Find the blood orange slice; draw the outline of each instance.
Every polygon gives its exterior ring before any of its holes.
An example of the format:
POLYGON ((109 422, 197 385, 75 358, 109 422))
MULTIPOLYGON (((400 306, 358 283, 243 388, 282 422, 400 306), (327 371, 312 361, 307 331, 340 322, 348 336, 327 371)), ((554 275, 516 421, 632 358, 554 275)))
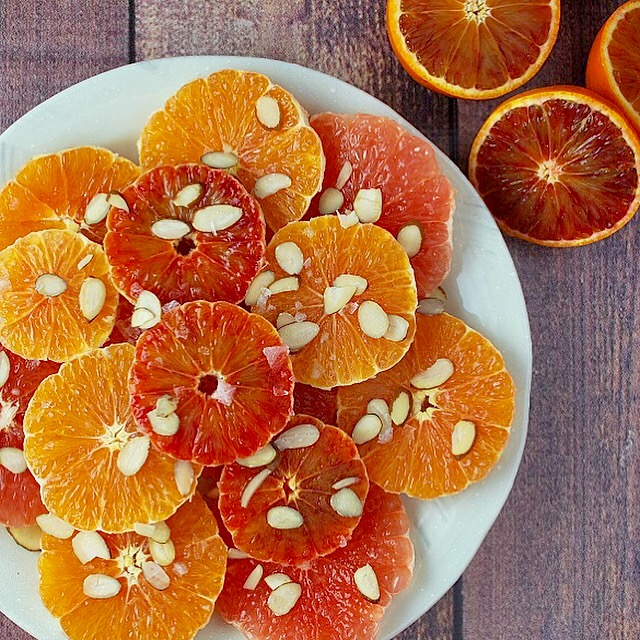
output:
POLYGON ((106 218, 109 208, 109 195, 115 190, 122 190, 138 177, 140 171, 132 162, 105 149, 93 147, 79 147, 52 154, 33 158, 20 171, 14 179, 6 184, 0 192, 0 249, 7 247, 17 239, 31 232, 46 229, 68 229, 81 232, 94 242, 101 242, 106 231, 106 218))
POLYGON ((93 532, 79 532, 72 538, 62 540, 49 535, 42 535, 43 552, 39 560, 40 592, 45 605, 54 616, 60 619, 61 626, 71 640, 103 640, 107 629, 109 638, 170 638, 174 640, 191 640, 210 618, 223 582, 226 562, 226 547, 218 534, 215 520, 200 497, 196 496, 182 507, 167 522, 171 539, 162 544, 136 533, 108 534, 93 532))
POLYGON ((113 207, 108 218, 108 233, 105 239, 105 247, 116 286, 129 300, 135 301, 142 290, 152 291, 164 304, 173 301, 182 303, 197 299, 216 300, 221 299, 236 303, 243 298, 263 259, 265 226, 259 206, 238 181, 226 172, 192 164, 175 167, 160 167, 142 175, 138 181, 122 193, 127 209, 113 207))
POLYGON ((142 328, 132 326, 132 317, 135 311, 134 305, 129 302, 124 296, 120 296, 119 299, 114 328, 105 346, 127 342, 130 344, 135 345, 143 330, 142 328))
POLYGON ((22 452, 24 439, 22 426, 24 413, 31 398, 41 381, 58 370, 59 364, 47 361, 27 361, 0 346, 0 427, 0 524, 12 527, 25 527, 34 525, 36 516, 46 512, 40 497, 40 488, 27 466, 22 452))
POLYGON ((380 619, 393 596, 407 587, 411 579, 414 560, 413 546, 408 536, 409 521, 400 498, 386 493, 377 487, 371 486, 360 523, 347 544, 330 555, 318 558, 307 567, 299 568, 249 559, 229 561, 224 588, 218 601, 218 609, 224 619, 237 627, 249 638, 277 638, 281 640, 322 640, 371 639, 377 636, 380 619))
POLYGON ((318 419, 325 424, 332 425, 337 424, 337 388, 328 390, 320 389, 300 383, 296 383, 294 390, 294 412, 297 414, 305 414, 310 415, 318 419))
POLYGON ((187 162, 202 162, 214 167, 228 169, 260 200, 268 226, 274 231, 291 221, 301 218, 322 182, 324 159, 320 140, 308 124, 306 113, 292 95, 259 73, 233 70, 224 70, 185 85, 167 101, 164 109, 153 114, 143 130, 140 141, 141 164, 147 169, 163 164, 177 164, 187 162))
POLYGON ((138 433, 129 407, 128 377, 133 361, 134 347, 127 343, 96 350, 65 363, 57 374, 50 376, 39 386, 30 403, 24 419, 25 441, 24 453, 28 464, 41 486, 43 502, 52 513, 78 529, 107 531, 117 533, 133 529, 136 523, 158 522, 172 515, 180 505, 194 493, 200 467, 177 461, 151 447, 149 438, 138 433))
POLYGON ((322 193, 315 197, 310 208, 310 214, 356 211, 364 221, 376 223, 397 238, 410 256, 420 298, 440 285, 449 271, 452 251, 451 232, 455 202, 454 191, 449 181, 439 168, 432 146, 423 139, 414 135, 391 119, 364 114, 344 115, 326 113, 313 116, 310 122, 322 140, 327 162, 322 193), (363 194, 378 194, 381 199, 381 209, 368 215, 363 194))
POLYGON ((341 431, 307 415, 295 415, 286 427, 259 457, 226 466, 220 481, 220 511, 225 525, 232 535, 235 546, 255 559, 299 566, 307 563, 317 557, 327 555, 346 543, 360 519, 369 486, 365 467, 352 440, 341 431))
POLYGON ((636 212, 640 203, 640 141, 628 122, 613 107, 591 92, 575 87, 549 87, 518 95, 499 106, 486 121, 473 143, 469 163, 469 177, 504 232, 537 244, 559 247, 582 245, 600 240, 612 234, 626 224, 636 212))
POLYGON ((336 216, 323 216, 304 222, 291 223, 276 233, 267 248, 265 271, 258 275, 248 292, 247 301, 253 304, 253 310, 263 315, 279 328, 280 335, 292 351, 293 370, 299 382, 322 388, 351 384, 368 378, 394 365, 407 352, 414 333, 417 301, 414 275, 406 253, 388 232, 372 224, 358 224, 344 229, 336 216))
POLYGON ((501 355, 489 341, 458 319, 444 313, 434 316, 418 315, 415 341, 405 358, 393 368, 364 383, 338 390, 338 426, 350 434, 357 444, 372 481, 390 491, 424 499, 429 499, 457 492, 486 476, 499 458, 506 444, 514 412, 514 386, 501 355))
POLYGON ((228 463, 251 455, 267 443, 288 421, 293 405, 293 376, 286 348, 275 330, 262 318, 231 304, 198 301, 186 304, 164 315, 160 323, 143 334, 136 347, 136 359, 131 376, 132 408, 140 430, 149 436, 158 448, 178 458, 213 465, 228 463))

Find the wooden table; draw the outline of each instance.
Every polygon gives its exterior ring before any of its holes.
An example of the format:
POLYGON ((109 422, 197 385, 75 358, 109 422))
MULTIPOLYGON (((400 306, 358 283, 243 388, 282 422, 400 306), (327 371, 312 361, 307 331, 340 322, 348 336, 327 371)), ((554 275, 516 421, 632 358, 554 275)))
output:
MULTIPOLYGON (((520 473, 506 507, 463 578, 428 614, 398 637, 407 640, 638 640, 640 633, 640 426, 640 336, 634 332, 640 307, 640 279, 635 277, 640 245, 637 219, 611 238, 585 249, 551 250, 508 239, 522 281, 530 315, 534 345, 534 375, 529 436, 520 473)), ((105 70, 144 58, 196 54, 229 54, 261 56, 295 62, 332 74, 377 96, 398 111, 465 168, 470 144, 481 123, 497 102, 479 103, 450 100, 420 87, 407 76, 393 56, 384 31, 384 0, 336 2, 332 0, 161 0, 120 0, 81 2, 70 0, 0 0, 0 131, 42 100, 78 81, 105 70)), ((564 0, 560 37, 550 60, 529 86, 583 83, 587 53, 600 26, 622 0, 564 0)), ((20 640, 30 637, 0 615, 0 638, 20 640)))

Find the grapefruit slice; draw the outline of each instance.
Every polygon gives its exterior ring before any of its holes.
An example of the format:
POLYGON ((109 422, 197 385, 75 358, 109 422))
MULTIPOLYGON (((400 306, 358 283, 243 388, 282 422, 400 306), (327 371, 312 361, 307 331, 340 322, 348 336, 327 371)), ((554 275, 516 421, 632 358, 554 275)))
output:
POLYGON ((219 465, 252 455, 286 425, 292 410, 293 375, 286 348, 275 330, 262 318, 228 303, 199 301, 186 304, 164 315, 161 322, 144 333, 137 343, 136 358, 131 374, 132 409, 140 430, 149 436, 158 449, 184 460, 192 460, 208 465, 219 465))
POLYGON ((386 493, 377 487, 371 486, 360 523, 348 544, 328 556, 317 558, 308 567, 300 568, 272 563, 262 563, 252 559, 230 560, 223 590, 218 601, 218 609, 224 619, 237 627, 249 638, 277 638, 281 640, 322 640, 369 639, 377 636, 380 620, 392 597, 407 587, 411 580, 414 561, 413 546, 409 538, 409 521, 400 498, 386 493))
MULTIPOLYGON (((268 463, 255 466, 256 457, 225 467, 219 484, 220 494, 219 507, 225 525, 232 535, 235 546, 255 559, 299 566, 307 563, 317 557, 327 555, 346 543, 360 519, 369 486, 365 467, 353 442, 342 432, 307 415, 296 415, 268 447, 273 457, 268 463)), ((262 452, 258 462, 265 462, 272 456, 262 452)))
POLYGON ((327 163, 322 192, 314 198, 310 208, 310 215, 358 210, 363 193, 379 192, 382 202, 380 213, 370 216, 359 214, 363 220, 376 223, 397 238, 410 257, 420 298, 437 287, 445 278, 450 268, 452 248, 452 219, 455 207, 454 191, 449 181, 439 168, 433 147, 423 139, 412 134, 393 120, 383 117, 361 114, 340 115, 327 113, 312 116, 311 123, 322 141, 327 163))
POLYGON ((496 463, 506 445, 514 412, 514 386, 501 355, 488 340, 456 318, 444 313, 434 316, 418 315, 415 341, 405 358, 393 368, 364 383, 338 390, 338 426, 350 434, 358 446, 371 480, 388 491, 422 499, 431 499, 458 492, 485 477, 496 463))
POLYGON ((44 604, 55 617, 59 618, 62 628, 71 640, 103 640, 107 629, 109 638, 170 638, 174 640, 191 640, 211 617, 216 599, 222 588, 226 562, 226 547, 218 534, 215 520, 200 497, 196 496, 182 506, 167 522, 171 538, 163 545, 138 533, 107 534, 96 532, 81 532, 68 539, 60 539, 45 534, 42 538, 43 552, 39 560, 40 591, 44 604), (97 551, 101 554, 90 559, 97 551))
POLYGON ((136 523, 154 523, 166 519, 195 492, 200 467, 177 461, 151 447, 149 438, 138 433, 129 407, 128 377, 133 361, 134 347, 127 343, 96 350, 65 363, 57 374, 50 376, 39 386, 30 403, 24 419, 25 442, 24 453, 29 467, 40 484, 43 502, 54 515, 78 529, 118 533, 133 529, 136 523))
POLYGON ((470 179, 505 233, 541 245, 563 247, 583 245, 606 238, 624 226, 636 212, 640 203, 640 140, 625 118, 611 105, 589 91, 575 87, 548 87, 518 95, 499 106, 486 121, 473 143, 469 163, 470 179))
POLYGON ((332 425, 337 424, 337 388, 328 390, 320 389, 300 383, 296 383, 294 390, 294 413, 310 415, 316 418, 325 424, 332 425))

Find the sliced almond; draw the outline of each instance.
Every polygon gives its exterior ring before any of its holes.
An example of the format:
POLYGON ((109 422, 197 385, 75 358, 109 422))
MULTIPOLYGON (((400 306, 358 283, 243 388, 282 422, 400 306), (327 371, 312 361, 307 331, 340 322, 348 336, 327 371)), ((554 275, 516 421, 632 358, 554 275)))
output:
POLYGON ((204 190, 203 185, 199 183, 194 183, 186 186, 179 191, 173 199, 172 202, 175 206, 184 207, 191 205, 200 199, 204 190))
POLYGON ((369 563, 355 571, 354 576, 354 581, 361 594, 368 600, 375 603, 379 601, 381 595, 380 591, 379 582, 375 571, 369 563))
POLYGON ((244 583, 243 588, 247 590, 255 590, 259 583, 262 578, 264 571, 262 565, 258 564, 254 568, 250 573, 244 583))
POLYGON ((298 322, 284 326, 279 329, 279 333, 282 339, 292 352, 298 351, 310 343, 319 334, 319 326, 312 322, 307 321, 303 322, 298 322))
POLYGON ((420 301, 418 305, 417 312, 423 315, 430 316, 439 315, 445 311, 445 301, 435 298, 427 298, 420 301))
POLYGON ((264 578, 265 582, 272 591, 282 585, 292 581, 290 577, 286 574, 282 573, 274 573, 264 578))
POLYGON ((360 517, 363 512, 363 505, 357 494, 351 488, 342 488, 330 497, 330 504, 334 511, 343 517, 360 517))
POLYGON ((475 441, 477 432, 475 423, 467 420, 462 420, 457 422, 452 431, 452 451, 453 455, 458 457, 463 456, 471 450, 475 441))
POLYGON ((123 475, 128 477, 133 476, 139 472, 147 460, 150 449, 150 440, 148 436, 140 436, 130 439, 124 447, 120 450, 117 460, 117 466, 119 470, 123 475))
POLYGON ((6 352, 2 351, 0 354, 0 389, 4 386, 8 380, 9 376, 11 372, 11 364, 8 356, 6 352))
POLYGON ((368 281, 361 276, 349 274, 342 274, 333 281, 333 286, 342 287, 350 287, 352 286, 356 288, 356 295, 361 295, 368 288, 368 281))
POLYGON ((174 466, 174 477, 177 488, 181 496, 188 496, 192 490, 195 478, 195 473, 192 465, 189 461, 181 460, 177 460, 174 466))
POLYGON ((353 170, 353 166, 349 161, 345 161, 342 166, 338 175, 335 185, 337 189, 341 190, 346 184, 349 180, 352 174, 353 170))
POLYGON ((404 391, 401 391, 392 404, 390 415, 393 423, 398 426, 403 424, 408 418, 411 406, 411 398, 408 392, 404 391))
POLYGON ((4 467, 12 473, 18 475, 23 473, 27 470, 27 466, 24 454, 22 450, 14 447, 4 447, 0 449, 0 465, 4 467))
POLYGON ((80 260, 77 265, 77 269, 80 270, 84 269, 93 259, 94 258, 94 254, 93 253, 89 253, 80 260))
POLYGON ((344 488, 348 488, 349 487, 359 483, 362 480, 358 477, 347 477, 333 484, 332 487, 333 490, 338 491, 344 488))
POLYGON ((363 301, 358 308, 358 319, 360 327, 363 333, 368 336, 375 339, 383 337, 389 328, 389 317, 379 304, 373 301, 363 301))
POLYGON ((294 323, 296 321, 294 316, 289 313, 285 312, 279 314, 276 320, 276 324, 277 330, 284 326, 290 324, 294 323))
POLYGON ((356 424, 352 432, 352 438, 357 445, 361 445, 372 440, 378 436, 382 429, 383 425, 382 421, 379 416, 372 414, 365 414, 356 424))
POLYGON ((91 199, 87 205, 83 219, 87 225, 93 225, 102 222, 106 217, 110 209, 110 206, 107 200, 107 193, 98 193, 91 199))
POLYGON ((135 304, 135 309, 131 321, 132 327, 136 328, 147 329, 151 328, 161 321, 162 307, 160 301, 156 295, 152 291, 143 290, 139 295, 135 304))
POLYGON ((395 342, 400 342, 406 339, 409 329, 409 322, 401 316, 393 314, 388 314, 389 323, 389 327, 387 331, 384 335, 385 339, 395 342))
POLYGON ((342 228, 347 229, 357 224, 360 222, 357 216, 354 211, 350 211, 343 214, 338 212, 337 214, 340 225, 342 228))
POLYGON ((229 548, 227 554, 229 559, 237 560, 248 559, 250 556, 246 553, 238 549, 234 548, 229 548))
POLYGON ((442 287, 438 287, 430 292, 427 298, 433 299, 437 299, 446 302, 447 300, 447 295, 445 291, 442 287))
POLYGON ((243 459, 237 460, 238 464, 244 467, 253 468, 264 466, 272 462, 275 458, 277 454, 276 449, 270 444, 268 444, 254 454, 243 459))
POLYGON ((303 516, 297 510, 290 507, 282 506, 278 506, 270 509, 267 513, 267 522, 272 528, 282 530, 296 529, 302 526, 304 522, 303 516))
POLYGON ((397 239, 407 254, 410 259, 419 253, 423 241, 422 232, 419 226, 415 224, 410 224, 401 228, 398 233, 397 239))
POLYGON ((204 154, 201 158, 202 163, 210 167, 221 169, 229 169, 235 167, 238 163, 238 157, 232 152, 212 151, 204 154))
POLYGON ((159 238, 172 241, 180 239, 187 235, 191 232, 191 227, 186 222, 176 219, 166 218, 154 222, 151 226, 151 233, 155 236, 159 238))
POLYGON ((383 424, 383 429, 391 427, 391 417, 388 403, 383 399, 377 398, 369 401, 367 405, 367 412, 378 416, 381 420, 383 424))
POLYGON ((274 442, 275 447, 281 451, 289 449, 296 449, 308 447, 314 445, 318 440, 320 436, 320 431, 314 424, 300 424, 289 429, 280 435, 274 442))
POLYGON ((149 310, 145 308, 134 309, 131 319, 131 324, 132 328, 150 328, 159 322, 161 320, 149 310))
POLYGON ((328 215, 337 212, 342 206, 344 202, 344 196, 338 188, 328 187, 330 188, 325 189, 318 202, 318 210, 321 215, 328 215))
POLYGON ((151 556, 155 562, 161 566, 168 566, 174 562, 176 555, 174 543, 170 539, 164 543, 159 543, 152 539, 149 539, 149 549, 151 556))
POLYGON ((79 296, 80 309, 84 317, 89 321, 95 319, 103 309, 106 299, 106 286, 102 280, 92 277, 85 279, 81 286, 79 296))
POLYGON ((254 196, 259 199, 264 199, 276 193, 281 190, 291 187, 292 181, 290 177, 281 173, 272 173, 259 177, 254 186, 254 196))
POLYGON ((166 394, 159 397, 156 401, 155 408, 156 414, 160 417, 167 417, 176 411, 178 404, 177 399, 170 395, 166 394))
POLYGON ((444 358, 438 358, 434 364, 424 371, 414 376, 411 380, 411 384, 415 387, 421 389, 432 389, 440 386, 446 382, 454 373, 454 366, 451 360, 444 358))
POLYGON ((299 279, 295 276, 291 276, 277 280, 271 284, 268 288, 272 294, 277 294, 286 292, 295 291, 299 289, 299 279))
POLYGON ((143 523, 134 523, 134 531, 138 534, 145 537, 152 537, 155 530, 155 524, 143 523))
POLYGON ((106 200, 110 206, 129 212, 130 211, 129 206, 125 199, 121 193, 117 191, 111 191, 107 196, 106 200))
POLYGON ((281 268, 287 273, 291 275, 297 275, 302 271, 304 264, 304 256, 300 248, 296 243, 289 241, 277 245, 274 252, 276 260, 281 268))
POLYGON ((162 312, 162 306, 157 295, 150 291, 146 290, 142 290, 136 300, 135 308, 145 308, 152 312, 155 315, 159 317, 162 312))
POLYGON ((375 223, 380 219, 382 212, 382 191, 379 189, 360 189, 356 195, 353 205, 354 211, 361 222, 366 223, 375 223))
POLYGON ((200 209, 195 213, 192 224, 195 229, 201 232, 210 233, 215 233, 228 229, 241 219, 243 215, 242 208, 226 204, 215 204, 200 209))
POLYGON ((108 599, 116 596, 120 592, 122 584, 116 578, 103 574, 91 574, 86 577, 83 583, 83 594, 93 599, 108 599))
POLYGON ((166 590, 170 585, 170 578, 164 569, 157 562, 147 562, 142 563, 142 572, 145 578, 150 585, 157 590, 162 591, 166 590))
POLYGON ((332 286, 325 288, 323 296, 324 312, 327 316, 341 311, 350 301, 356 293, 356 286, 332 286))
POLYGON ((302 588, 298 583, 292 582, 288 582, 279 586, 271 592, 267 602, 269 607, 275 616, 280 617, 286 615, 291 611, 298 601, 302 593, 302 588))
POLYGON ((74 553, 80 562, 84 565, 96 558, 107 560, 111 559, 111 555, 106 542, 102 536, 96 531, 80 531, 72 538, 72 546, 74 553))
POLYGON ((7 527, 7 531, 18 545, 30 551, 38 551, 42 550, 41 539, 42 532, 38 524, 25 527, 7 527))
POLYGON ((160 435, 168 437, 175 435, 178 431, 180 426, 180 420, 178 415, 174 412, 165 416, 159 415, 157 409, 155 409, 147 413, 149 421, 154 432, 160 435))
POLYGON ((275 129, 280 125, 281 117, 281 113, 280 106, 277 100, 270 96, 265 95, 257 99, 256 106, 256 116, 260 123, 265 127, 269 129, 275 129))
POLYGON ((252 306, 256 305, 263 289, 267 289, 276 279, 275 272, 267 270, 260 273, 255 277, 249 286, 245 296, 245 304, 248 306, 252 306))
POLYGON ((271 470, 267 468, 262 470, 248 482, 243 491, 240 504, 242 508, 246 508, 254 494, 257 492, 271 472, 271 470))
POLYGON ((161 521, 154 524, 154 532, 150 537, 155 541, 162 544, 166 543, 170 538, 171 533, 169 527, 165 521, 161 521))
POLYGON ((36 279, 35 286, 35 290, 42 295, 49 297, 57 297, 66 291, 68 286, 66 281, 58 275, 46 273, 41 275, 36 279))
POLYGON ((65 522, 51 513, 43 514, 36 517, 36 521, 44 533, 60 539, 67 539, 71 537, 75 530, 71 525, 65 522))

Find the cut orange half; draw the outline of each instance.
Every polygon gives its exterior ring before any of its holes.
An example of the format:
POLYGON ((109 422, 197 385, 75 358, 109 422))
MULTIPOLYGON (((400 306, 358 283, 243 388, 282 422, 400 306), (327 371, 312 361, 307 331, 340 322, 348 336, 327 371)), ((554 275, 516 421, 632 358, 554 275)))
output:
POLYGON ((469 177, 505 233, 541 245, 563 247, 589 244, 613 234, 629 221, 640 205, 640 140, 628 122, 613 106, 588 90, 569 86, 541 88, 514 97, 501 104, 488 118, 473 143, 469 161, 469 177))
POLYGON ((495 98, 507 94, 528 82, 540 69, 550 54, 557 38, 560 20, 560 0, 529 0, 523 3, 511 0, 387 0, 387 29, 392 47, 406 71, 418 82, 431 89, 449 96, 474 100, 495 98))

